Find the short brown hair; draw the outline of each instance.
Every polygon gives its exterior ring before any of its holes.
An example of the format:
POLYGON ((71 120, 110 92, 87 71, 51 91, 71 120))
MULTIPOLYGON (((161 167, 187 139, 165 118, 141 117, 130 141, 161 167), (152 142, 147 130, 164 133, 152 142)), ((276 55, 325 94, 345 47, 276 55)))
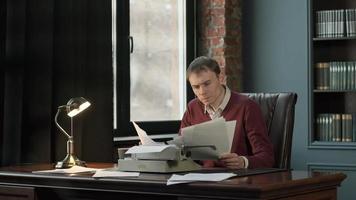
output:
POLYGON ((197 73, 201 71, 205 71, 209 70, 216 73, 217 77, 220 73, 220 67, 216 60, 213 59, 205 56, 201 56, 196 58, 190 63, 190 64, 187 70, 187 79, 189 79, 189 76, 193 73, 197 73))

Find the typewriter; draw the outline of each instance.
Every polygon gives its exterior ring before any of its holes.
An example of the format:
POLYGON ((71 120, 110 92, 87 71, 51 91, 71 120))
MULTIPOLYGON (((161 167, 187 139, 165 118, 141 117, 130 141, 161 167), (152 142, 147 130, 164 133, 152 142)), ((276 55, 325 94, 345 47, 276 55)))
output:
POLYGON ((142 145, 131 147, 125 154, 130 156, 118 159, 118 170, 123 171, 148 172, 161 173, 165 173, 182 172, 200 170, 201 166, 194 160, 202 160, 207 159, 214 160, 218 158, 215 146, 211 145, 189 146, 169 144, 169 145, 152 146, 142 145))

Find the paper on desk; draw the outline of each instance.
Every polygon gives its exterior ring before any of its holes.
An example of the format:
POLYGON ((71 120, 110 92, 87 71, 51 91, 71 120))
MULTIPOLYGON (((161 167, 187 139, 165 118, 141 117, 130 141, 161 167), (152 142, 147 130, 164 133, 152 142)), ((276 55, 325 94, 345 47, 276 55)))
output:
POLYGON ((125 153, 126 154, 149 153, 156 153, 161 152, 167 148, 171 147, 173 145, 166 145, 154 146, 144 145, 140 145, 138 146, 134 146, 128 149, 125 153))
POLYGON ((167 185, 171 185, 176 184, 193 182, 198 181, 210 181, 215 182, 225 180, 232 177, 236 176, 236 174, 232 173, 190 173, 183 175, 179 175, 173 174, 170 179, 167 180, 167 185))
POLYGON ((136 123, 132 121, 133 124, 139 137, 140 141, 142 145, 161 145, 161 144, 154 141, 150 138, 144 130, 139 127, 136 123))
POLYGON ((137 177, 139 176, 139 172, 129 172, 117 171, 101 170, 99 171, 97 171, 92 177, 98 178, 107 177, 137 177))
POLYGON ((103 169, 94 168, 90 168, 78 166, 72 166, 74 167, 63 169, 59 169, 47 170, 33 171, 33 173, 55 173, 66 174, 79 173, 90 172, 94 172, 102 170, 103 169))

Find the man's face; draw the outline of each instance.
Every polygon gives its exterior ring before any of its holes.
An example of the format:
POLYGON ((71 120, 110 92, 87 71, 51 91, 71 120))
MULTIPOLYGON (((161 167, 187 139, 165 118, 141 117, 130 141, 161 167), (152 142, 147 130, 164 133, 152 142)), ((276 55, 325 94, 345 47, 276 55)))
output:
POLYGON ((193 90, 193 91, 200 101, 205 105, 210 105, 214 104, 217 100, 220 94, 222 87, 221 83, 220 76, 217 76, 216 73, 209 70, 204 70, 196 73, 192 73, 189 77, 189 81, 193 90))

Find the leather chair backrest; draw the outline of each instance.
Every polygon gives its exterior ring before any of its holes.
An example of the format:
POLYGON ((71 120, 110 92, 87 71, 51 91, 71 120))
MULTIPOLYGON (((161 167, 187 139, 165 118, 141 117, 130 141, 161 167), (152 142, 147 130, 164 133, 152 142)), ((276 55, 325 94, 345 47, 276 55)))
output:
POLYGON ((241 93, 248 96, 259 104, 266 122, 267 127, 269 136, 273 144, 275 156, 275 168, 281 168, 290 169, 291 152, 293 132, 294 122, 295 105, 297 100, 297 94, 293 93, 241 93))

